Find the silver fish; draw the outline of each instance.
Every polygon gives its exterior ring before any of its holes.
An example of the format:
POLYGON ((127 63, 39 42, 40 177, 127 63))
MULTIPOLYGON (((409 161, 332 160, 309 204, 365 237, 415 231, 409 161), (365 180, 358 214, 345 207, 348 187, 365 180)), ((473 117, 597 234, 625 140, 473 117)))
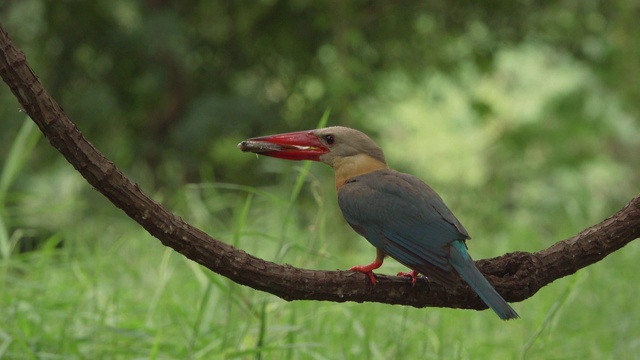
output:
POLYGON ((250 140, 241 141, 237 146, 241 151, 246 152, 260 153, 272 151, 281 151, 286 148, 280 145, 267 142, 255 141, 250 140))

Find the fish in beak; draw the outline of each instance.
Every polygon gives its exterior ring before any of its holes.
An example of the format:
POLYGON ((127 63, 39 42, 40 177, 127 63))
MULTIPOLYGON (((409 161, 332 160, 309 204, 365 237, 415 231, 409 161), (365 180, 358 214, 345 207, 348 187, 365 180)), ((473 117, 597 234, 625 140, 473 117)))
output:
POLYGON ((266 136, 251 138, 241 142, 237 145, 240 150, 244 152, 252 152, 258 154, 289 160, 307 160, 320 161, 320 156, 329 152, 330 150, 322 144, 313 131, 300 131, 295 132, 266 136))

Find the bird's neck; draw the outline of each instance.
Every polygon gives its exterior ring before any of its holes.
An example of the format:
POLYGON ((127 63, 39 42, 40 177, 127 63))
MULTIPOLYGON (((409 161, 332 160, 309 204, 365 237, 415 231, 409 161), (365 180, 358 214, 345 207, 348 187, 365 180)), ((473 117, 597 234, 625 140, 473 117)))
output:
POLYGON ((351 178, 379 170, 388 168, 387 164, 365 154, 360 154, 344 158, 335 159, 333 166, 335 173, 335 185, 337 190, 351 178))

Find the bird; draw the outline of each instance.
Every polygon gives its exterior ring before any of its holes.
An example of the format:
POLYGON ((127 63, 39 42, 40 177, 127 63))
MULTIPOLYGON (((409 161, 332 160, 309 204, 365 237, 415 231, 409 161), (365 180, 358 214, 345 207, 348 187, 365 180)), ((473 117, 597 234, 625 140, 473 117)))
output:
POLYGON ((356 233, 367 239, 376 249, 376 257, 370 264, 354 266, 350 270, 365 273, 374 286, 376 281, 373 271, 381 266, 387 255, 412 270, 397 275, 410 277, 414 287, 419 274, 427 276, 428 280, 447 286, 458 281, 458 276, 462 277, 477 294, 483 302, 503 320, 515 319, 519 317, 515 310, 504 300, 476 267, 467 249, 466 241, 470 239, 468 232, 432 188, 415 176, 390 169, 380 146, 362 131, 342 126, 334 126, 323 128, 250 138, 238 144, 240 150, 287 160, 310 160, 325 163, 334 169, 338 203, 346 221, 356 233))

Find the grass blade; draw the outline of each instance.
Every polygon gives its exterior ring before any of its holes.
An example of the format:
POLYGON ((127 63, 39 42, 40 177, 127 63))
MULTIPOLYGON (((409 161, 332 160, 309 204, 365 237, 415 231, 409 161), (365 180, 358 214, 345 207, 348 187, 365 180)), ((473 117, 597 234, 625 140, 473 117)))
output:
POLYGON ((0 175, 0 211, 4 213, 4 202, 9 189, 11 185, 25 164, 27 159, 33 150, 40 137, 40 133, 36 130, 37 128, 32 120, 27 116, 10 149, 0 175))

